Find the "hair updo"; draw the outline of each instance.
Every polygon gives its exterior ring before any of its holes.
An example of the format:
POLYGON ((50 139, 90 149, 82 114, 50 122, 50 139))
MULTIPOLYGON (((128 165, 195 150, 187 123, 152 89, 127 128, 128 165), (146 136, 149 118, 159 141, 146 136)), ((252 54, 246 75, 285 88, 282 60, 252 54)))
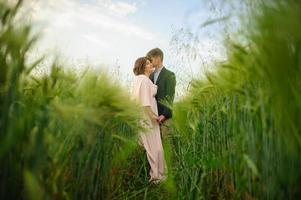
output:
POLYGON ((134 74, 137 75, 144 74, 146 64, 149 59, 149 61, 151 60, 147 57, 142 57, 138 58, 135 62, 135 64, 133 70, 134 74))

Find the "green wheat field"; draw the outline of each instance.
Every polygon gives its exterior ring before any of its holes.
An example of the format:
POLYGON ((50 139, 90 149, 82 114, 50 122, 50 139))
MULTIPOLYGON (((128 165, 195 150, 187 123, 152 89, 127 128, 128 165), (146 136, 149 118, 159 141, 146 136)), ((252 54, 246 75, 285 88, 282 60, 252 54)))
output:
POLYGON ((106 73, 96 73, 92 70, 87 70, 79 75, 64 67, 62 62, 54 62, 49 65, 50 72, 42 75, 36 75, 32 72, 45 58, 29 61, 27 55, 39 38, 32 33, 32 27, 30 23, 15 21, 23 0, 12 7, 0 0, 0 200, 41 199, 165 199, 201 199, 292 200, 301 198, 301 2, 296 0, 279 0, 259 1, 251 7, 248 19, 241 21, 244 31, 240 33, 241 39, 225 41, 227 56, 226 62, 215 62, 213 70, 207 72, 205 78, 195 79, 183 98, 175 102, 173 106, 174 114, 170 137, 163 141, 169 172, 167 181, 159 185, 148 184, 148 165, 145 153, 137 143, 140 114, 139 106, 130 100, 130 95, 117 81, 112 81, 106 73))

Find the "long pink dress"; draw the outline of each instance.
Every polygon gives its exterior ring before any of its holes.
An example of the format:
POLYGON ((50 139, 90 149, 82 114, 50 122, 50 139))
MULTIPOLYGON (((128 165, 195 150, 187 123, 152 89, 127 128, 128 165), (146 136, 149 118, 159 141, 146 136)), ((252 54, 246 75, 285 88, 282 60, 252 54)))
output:
MULTIPOLYGON (((158 122, 153 121, 145 114, 143 122, 144 126, 148 129, 146 132, 140 133, 140 141, 144 147, 146 151, 149 164, 151 168, 150 173, 151 179, 157 179, 161 180, 165 178, 164 174, 165 166, 164 153, 160 133, 160 128, 158 122)), ((151 81, 147 76, 143 75, 139 75, 135 77, 133 88, 133 97, 140 102, 141 106, 150 106, 152 111, 157 115, 158 115, 157 103, 155 97, 157 90, 157 86, 151 82, 151 81)))

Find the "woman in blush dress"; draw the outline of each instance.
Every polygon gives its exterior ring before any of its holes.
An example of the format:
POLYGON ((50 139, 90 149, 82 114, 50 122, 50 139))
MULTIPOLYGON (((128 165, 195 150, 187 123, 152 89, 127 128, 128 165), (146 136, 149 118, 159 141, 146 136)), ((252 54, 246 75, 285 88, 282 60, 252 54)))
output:
POLYGON ((144 113, 144 118, 141 122, 146 129, 143 133, 140 133, 140 144, 142 144, 147 153, 147 157, 150 167, 150 182, 158 183, 164 180, 165 178, 164 174, 166 169, 164 157, 164 153, 160 133, 160 129, 158 119, 158 112, 157 103, 155 97, 157 90, 157 86, 148 78, 154 69, 150 60, 146 57, 141 57, 136 60, 135 65, 133 70, 135 75, 135 78, 133 88, 133 97, 139 102, 143 109, 144 113))

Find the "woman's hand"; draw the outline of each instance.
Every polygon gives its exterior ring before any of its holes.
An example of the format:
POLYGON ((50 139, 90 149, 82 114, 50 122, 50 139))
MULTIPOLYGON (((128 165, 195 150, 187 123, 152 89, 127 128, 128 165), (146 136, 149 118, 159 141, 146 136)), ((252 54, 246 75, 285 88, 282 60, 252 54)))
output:
POLYGON ((145 106, 144 109, 144 111, 151 120, 153 122, 158 122, 159 119, 157 115, 152 111, 150 106, 145 106))
POLYGON ((153 113, 151 117, 150 117, 153 122, 158 122, 159 119, 158 116, 153 113))

